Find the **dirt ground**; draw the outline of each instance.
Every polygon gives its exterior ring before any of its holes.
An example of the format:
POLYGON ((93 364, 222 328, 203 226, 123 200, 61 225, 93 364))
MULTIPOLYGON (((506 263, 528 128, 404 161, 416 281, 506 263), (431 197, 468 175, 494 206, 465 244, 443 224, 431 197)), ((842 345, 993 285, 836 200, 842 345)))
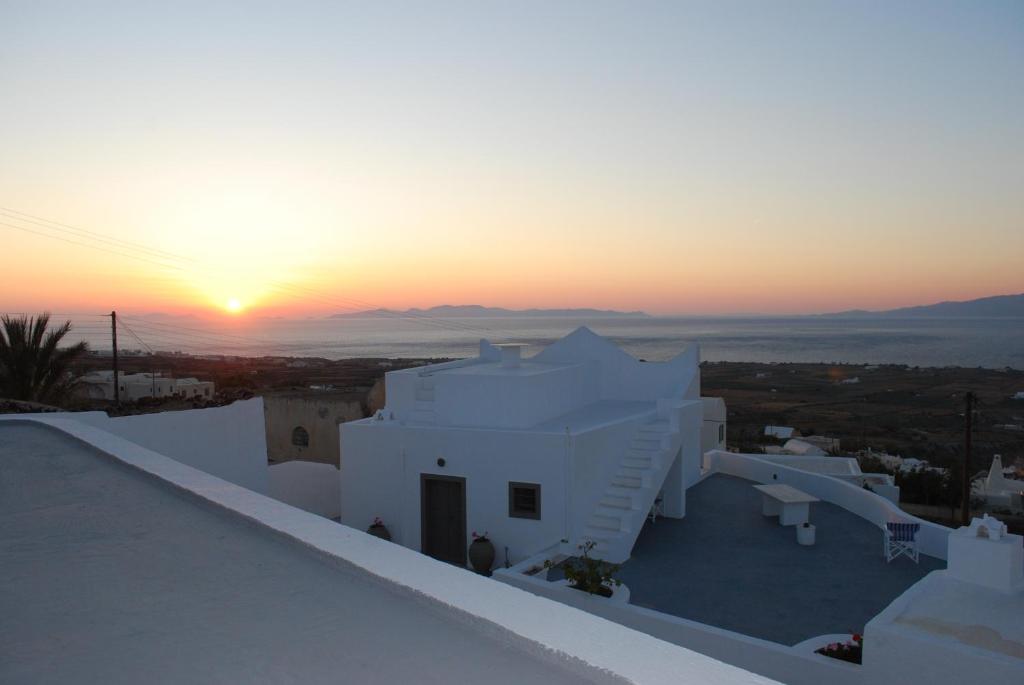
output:
POLYGON ((1024 400, 1011 399, 1015 393, 1024 390, 1024 371, 957 368, 923 368, 889 365, 880 366, 807 364, 706 363, 702 365, 702 395, 724 397, 728 408, 728 442, 746 452, 766 442, 762 435, 765 424, 796 427, 801 433, 840 437, 843 454, 867 448, 928 460, 935 466, 950 466, 961 463, 965 437, 965 393, 971 391, 978 397, 974 416, 972 472, 989 467, 993 453, 1002 454, 1005 465, 1024 455, 1024 431, 1008 429, 1001 426, 1024 424, 1024 400))

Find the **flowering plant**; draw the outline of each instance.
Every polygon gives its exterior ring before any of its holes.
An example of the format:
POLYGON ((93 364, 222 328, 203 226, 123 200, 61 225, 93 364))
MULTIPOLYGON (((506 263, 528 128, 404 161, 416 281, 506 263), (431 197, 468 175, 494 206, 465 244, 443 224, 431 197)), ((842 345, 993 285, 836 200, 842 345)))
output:
POLYGON ((475 531, 472 531, 472 537, 474 542, 485 542, 489 541, 488 532, 484 530, 483 534, 479 534, 475 531))
POLYGON ((377 527, 381 527, 385 526, 383 521, 380 517, 375 517, 373 520, 372 526, 377 527))
MULTIPOLYGON (((576 547, 582 552, 578 559, 570 559, 566 561, 562 568, 563 573, 571 588, 610 598, 613 594, 613 588, 622 585, 622 581, 614 577, 619 570, 620 566, 589 557, 589 554, 597 544, 588 538, 576 547)), ((545 567, 549 568, 553 566, 550 561, 545 561, 545 567)))
POLYGON ((817 650, 816 653, 833 658, 857 664, 862 664, 862 655, 863 639, 860 634, 853 633, 850 640, 843 643, 837 642, 829 644, 817 650))

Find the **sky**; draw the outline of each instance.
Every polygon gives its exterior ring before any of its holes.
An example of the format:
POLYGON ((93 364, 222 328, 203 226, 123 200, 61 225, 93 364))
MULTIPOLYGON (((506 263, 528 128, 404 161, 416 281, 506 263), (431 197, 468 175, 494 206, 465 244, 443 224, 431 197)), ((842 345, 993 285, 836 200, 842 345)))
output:
POLYGON ((162 311, 245 315, 306 316, 371 308, 473 303, 511 307, 599 307, 667 314, 803 313, 893 307, 1024 291, 1024 2, 558 2, 373 3, 63 2, 0 0, 0 280, 0 311, 162 311))

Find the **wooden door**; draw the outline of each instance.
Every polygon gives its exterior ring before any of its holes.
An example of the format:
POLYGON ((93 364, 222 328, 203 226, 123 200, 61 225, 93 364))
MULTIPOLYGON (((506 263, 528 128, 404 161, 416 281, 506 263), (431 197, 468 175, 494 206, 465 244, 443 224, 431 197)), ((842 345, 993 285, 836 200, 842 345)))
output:
POLYGON ((465 479, 461 478, 422 474, 421 479, 421 552, 437 559, 461 566, 465 566, 467 549, 466 536, 466 516, 465 479))

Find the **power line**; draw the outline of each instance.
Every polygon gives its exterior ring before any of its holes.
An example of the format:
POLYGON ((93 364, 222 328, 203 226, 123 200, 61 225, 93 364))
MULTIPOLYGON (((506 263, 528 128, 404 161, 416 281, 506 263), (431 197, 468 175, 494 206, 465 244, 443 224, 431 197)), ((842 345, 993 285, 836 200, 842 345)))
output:
POLYGON ((148 350, 151 355, 156 354, 153 350, 136 332, 124 322, 122 317, 119 317, 117 323, 135 338, 144 348, 148 350))
MULTIPOLYGON (((0 225, 43 237, 55 239, 75 245, 132 259, 144 261, 167 269, 203 275, 195 266, 198 262, 191 258, 140 244, 109 237, 97 232, 6 208, 0 207, 5 214, 0 215, 9 220, 30 222, 48 230, 70 233, 74 239, 3 221, 0 225), (83 242, 91 240, 101 243, 100 245, 83 242), (184 262, 187 266, 166 262, 184 262)), ((458 332, 493 333, 493 329, 482 325, 477 325, 435 317, 424 313, 402 312, 391 312, 373 303, 349 297, 325 296, 319 292, 303 286, 279 281, 270 281, 271 287, 281 292, 301 297, 316 299, 335 308, 355 310, 359 307, 378 309, 382 315, 395 319, 407 320, 458 332), (340 305, 339 300, 350 303, 340 305)))
POLYGON ((82 237, 117 246, 149 253, 157 257, 191 263, 198 263, 194 259, 166 251, 104 235, 93 231, 7 208, 0 206, 0 215, 7 215, 6 218, 18 221, 25 221, 49 229, 82 237))

